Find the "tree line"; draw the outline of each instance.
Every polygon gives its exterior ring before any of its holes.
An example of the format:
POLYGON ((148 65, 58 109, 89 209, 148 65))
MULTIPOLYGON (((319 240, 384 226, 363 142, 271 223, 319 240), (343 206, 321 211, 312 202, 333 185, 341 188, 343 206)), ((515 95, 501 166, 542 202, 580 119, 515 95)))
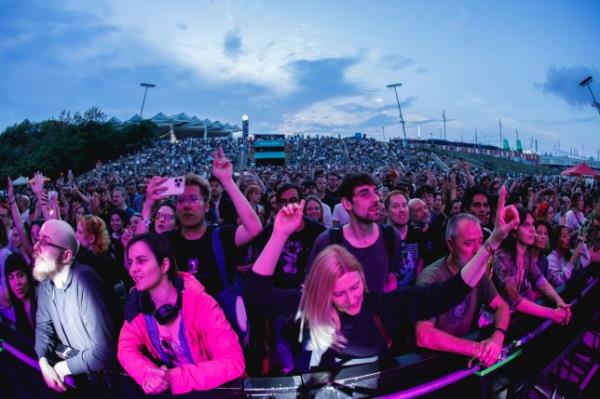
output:
POLYGON ((160 133, 156 125, 148 120, 121 126, 117 126, 107 121, 106 115, 97 107, 92 107, 83 113, 62 111, 58 118, 37 122, 27 120, 6 128, 0 135, 0 183, 3 187, 8 176, 15 178, 21 175, 32 176, 33 172, 40 170, 47 176, 55 177, 71 168, 76 175, 94 168, 97 160, 106 161, 137 150, 142 146, 156 140, 160 133))

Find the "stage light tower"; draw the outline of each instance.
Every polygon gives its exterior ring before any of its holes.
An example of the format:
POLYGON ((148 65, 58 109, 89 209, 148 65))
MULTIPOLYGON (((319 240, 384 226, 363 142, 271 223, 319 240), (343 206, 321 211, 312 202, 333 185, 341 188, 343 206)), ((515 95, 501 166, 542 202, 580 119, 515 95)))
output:
POLYGON ((583 87, 587 87, 591 95, 593 102, 592 100, 592 105, 598 112, 600 115, 600 103, 597 102, 590 86, 590 83, 593 81, 592 76, 589 76, 583 80, 578 84, 583 87))
POLYGON ((149 88, 153 88, 157 86, 155 84, 147 83, 142 83, 144 82, 140 83, 140 86, 145 88, 143 99, 140 112, 140 118, 143 118, 143 112, 145 104, 146 96, 149 88))
POLYGON ((393 88, 396 96, 399 113, 400 122, 402 127, 404 140, 403 145, 404 146, 408 145, 407 144, 407 137, 405 129, 405 121, 404 121, 402 113, 398 95, 397 92, 397 87, 403 86, 402 85, 402 83, 393 83, 395 84, 390 84, 386 86, 389 88, 393 88))
POLYGON ((249 115, 245 114, 241 116, 242 122, 242 142, 241 149, 240 166, 240 170, 246 169, 248 165, 249 146, 249 142, 248 138, 249 134, 249 115))

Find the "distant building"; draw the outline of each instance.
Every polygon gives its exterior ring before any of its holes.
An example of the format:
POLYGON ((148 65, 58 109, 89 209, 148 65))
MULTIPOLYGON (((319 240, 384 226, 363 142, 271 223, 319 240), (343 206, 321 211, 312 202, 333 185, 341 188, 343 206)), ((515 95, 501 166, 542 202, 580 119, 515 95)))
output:
MULTIPOLYGON (((148 119, 157 125, 162 134, 166 137, 173 131, 177 139, 183 139, 189 137, 209 138, 222 137, 231 137, 233 132, 242 131, 237 125, 232 125, 218 121, 213 121, 206 119, 202 120, 195 116, 191 117, 184 113, 168 116, 161 112, 148 119)), ((108 122, 116 126, 139 123, 143 119, 137 114, 126 121, 122 121, 115 117, 111 118, 108 122)))

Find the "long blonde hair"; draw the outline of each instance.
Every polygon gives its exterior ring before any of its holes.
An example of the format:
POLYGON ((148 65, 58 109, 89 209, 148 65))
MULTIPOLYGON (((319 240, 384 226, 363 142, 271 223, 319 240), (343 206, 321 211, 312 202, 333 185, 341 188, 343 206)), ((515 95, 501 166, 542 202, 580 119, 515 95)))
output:
POLYGON ((313 345, 320 349, 325 350, 333 345, 343 344, 343 337, 335 333, 339 328, 339 319, 332 301, 332 294, 336 281, 345 273, 358 271, 366 289, 366 283, 362 266, 350 252, 342 246, 333 244, 323 249, 315 258, 305 282, 297 317, 301 322, 301 335, 305 322, 309 327, 311 340, 313 345))

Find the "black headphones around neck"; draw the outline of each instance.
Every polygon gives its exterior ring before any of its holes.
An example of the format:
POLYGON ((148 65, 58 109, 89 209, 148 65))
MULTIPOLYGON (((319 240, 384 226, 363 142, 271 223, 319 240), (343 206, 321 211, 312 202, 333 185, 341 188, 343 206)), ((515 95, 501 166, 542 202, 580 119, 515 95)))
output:
POLYGON ((177 300, 175 305, 169 304, 162 305, 157 309, 155 309, 155 305, 151 299, 148 292, 141 292, 141 305, 143 313, 147 314, 151 314, 160 325, 166 325, 176 319, 181 309, 182 303, 183 280, 178 276, 172 281, 177 291, 177 300))

